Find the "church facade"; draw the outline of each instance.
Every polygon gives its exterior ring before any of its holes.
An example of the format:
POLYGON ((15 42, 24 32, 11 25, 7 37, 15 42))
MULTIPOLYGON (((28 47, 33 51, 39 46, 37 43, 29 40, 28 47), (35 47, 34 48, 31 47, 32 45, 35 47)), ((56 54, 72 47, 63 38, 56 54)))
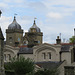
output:
POLYGON ((56 44, 53 44, 43 43, 43 34, 38 26, 36 24, 34 19, 34 22, 32 26, 27 33, 26 31, 24 37, 23 34, 23 30, 19 24, 17 22, 15 16, 14 19, 12 23, 8 26, 8 29, 6 29, 6 43, 4 47, 4 62, 10 62, 11 58, 15 56, 17 57, 22 56, 26 57, 24 58, 29 58, 35 61, 36 65, 41 68, 47 69, 51 69, 57 67, 60 72, 60 75, 72 75, 73 72, 73 75, 75 74, 75 49, 74 45, 69 43, 61 43, 61 40, 59 36, 58 36, 56 40, 56 44))

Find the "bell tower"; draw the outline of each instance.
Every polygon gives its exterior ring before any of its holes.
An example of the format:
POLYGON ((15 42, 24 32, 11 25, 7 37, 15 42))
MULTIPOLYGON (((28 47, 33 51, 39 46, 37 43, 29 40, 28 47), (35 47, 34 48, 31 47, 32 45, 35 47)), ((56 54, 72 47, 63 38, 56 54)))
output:
POLYGON ((20 46, 23 42, 23 30, 22 30, 20 25, 17 23, 16 18, 14 15, 14 20, 13 21, 8 27, 8 29, 6 29, 6 44, 12 46, 20 46))
POLYGON ((39 26, 38 28, 35 22, 35 19, 34 22, 32 26, 29 30, 29 31, 25 33, 24 40, 25 41, 29 42, 28 43, 28 47, 33 47, 33 46, 42 44, 42 38, 43 34, 40 29, 39 26))

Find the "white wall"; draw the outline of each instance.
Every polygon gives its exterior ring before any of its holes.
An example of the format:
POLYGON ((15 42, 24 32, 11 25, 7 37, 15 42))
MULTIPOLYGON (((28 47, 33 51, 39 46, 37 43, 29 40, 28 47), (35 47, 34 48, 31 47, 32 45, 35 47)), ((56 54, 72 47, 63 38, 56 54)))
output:
POLYGON ((18 56, 22 56, 26 59, 29 58, 34 60, 33 54, 21 54, 18 56))
POLYGON ((33 49, 34 59, 36 62, 45 61, 60 61, 60 57, 59 53, 61 48, 61 46, 52 45, 48 44, 42 44, 42 45, 34 47, 33 49), (51 59, 49 59, 48 53, 51 53, 51 59), (46 55, 46 59, 44 59, 43 54, 44 52, 46 55))
POLYGON ((5 54, 6 56, 6 60, 3 61, 6 62, 10 62, 9 57, 9 53, 12 59, 15 55, 17 58, 17 54, 19 50, 19 47, 14 47, 7 45, 4 47, 4 60, 5 58, 5 54))
POLYGON ((71 63, 71 52, 64 52, 61 54, 61 58, 62 62, 64 60, 66 60, 68 65, 72 64, 71 63))

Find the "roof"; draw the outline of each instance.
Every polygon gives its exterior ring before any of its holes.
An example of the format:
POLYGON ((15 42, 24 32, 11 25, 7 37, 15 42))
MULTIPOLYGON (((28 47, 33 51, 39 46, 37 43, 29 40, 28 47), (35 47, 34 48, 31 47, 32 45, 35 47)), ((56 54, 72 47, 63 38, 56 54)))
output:
POLYGON ((19 46, 20 48, 27 47, 27 45, 21 45, 23 46, 19 46))
POLYGON ((73 44, 71 43, 62 43, 61 46, 61 51, 64 52, 68 52, 71 46, 73 46, 73 44))
POLYGON ((0 29, 0 39, 4 40, 4 38, 1 28, 0 29))
MULTIPOLYGON (((19 54, 33 54, 33 48, 28 48, 27 45, 22 45, 24 46, 18 46, 20 47, 19 54)), ((62 43, 61 46, 61 52, 69 52, 70 47, 74 45, 70 43, 62 43)), ((48 45, 50 45, 49 43, 48 45)))
POLYGON ((33 54, 33 48, 24 47, 20 47, 20 49, 18 53, 19 54, 33 54))
POLYGON ((43 62, 36 62, 35 64, 42 68, 47 69, 54 69, 59 67, 63 62, 62 60, 62 62, 52 61, 45 61, 43 62))
POLYGON ((16 21, 16 19, 14 15, 14 20, 13 21, 8 27, 8 29, 21 29, 21 27, 16 21))
POLYGON ((38 28, 35 22, 35 19, 33 25, 29 30, 30 33, 31 31, 31 29, 34 28, 36 29, 36 32, 41 32, 41 31, 39 27, 38 28))
MULTIPOLYGON (((73 43, 62 43, 58 45, 61 45, 61 52, 69 52, 70 47, 74 46, 73 45, 73 43)), ((58 44, 53 44, 56 45, 58 44)))

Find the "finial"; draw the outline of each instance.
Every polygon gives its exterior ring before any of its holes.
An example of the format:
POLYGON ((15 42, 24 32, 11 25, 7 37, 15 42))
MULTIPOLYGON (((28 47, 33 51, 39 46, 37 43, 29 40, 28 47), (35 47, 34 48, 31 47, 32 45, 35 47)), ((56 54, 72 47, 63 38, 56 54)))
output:
POLYGON ((34 18, 34 24, 36 24, 35 21, 35 19, 38 19, 36 18, 34 18))
POLYGON ((14 15, 14 20, 15 22, 16 18, 14 15))
POLYGON ((0 18, 2 13, 0 9, 0 18))
POLYGON ((18 14, 14 14, 14 22, 16 19, 16 15, 18 14))
POLYGON ((35 21, 34 19, 34 23, 35 25, 35 21))

